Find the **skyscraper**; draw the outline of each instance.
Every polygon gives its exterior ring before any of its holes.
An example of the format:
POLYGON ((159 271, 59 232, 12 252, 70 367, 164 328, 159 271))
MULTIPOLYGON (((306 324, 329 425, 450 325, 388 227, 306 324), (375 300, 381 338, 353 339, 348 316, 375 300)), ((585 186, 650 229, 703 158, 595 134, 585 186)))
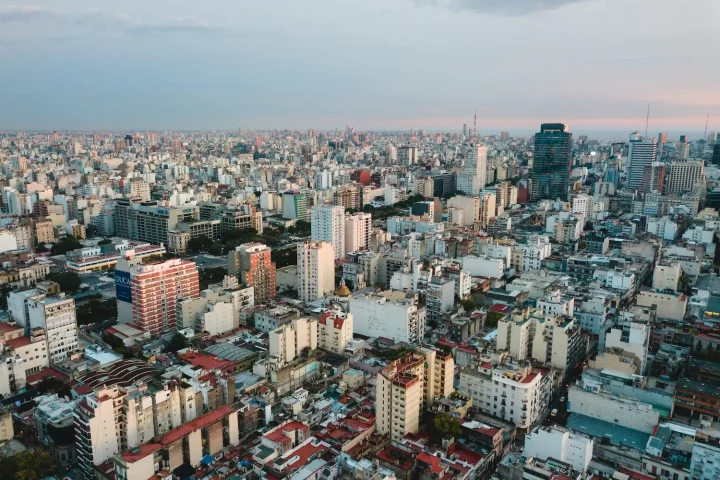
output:
POLYGON ((368 248, 370 243, 370 235, 372 231, 372 217, 370 213, 358 213, 354 215, 345 217, 345 253, 351 253, 360 250, 364 250, 368 248))
POLYGON ((720 165, 720 143, 716 143, 713 147, 712 164, 715 165, 720 165))
POLYGON ((535 134, 534 143, 534 159, 531 171, 532 187, 532 202, 544 199, 559 199, 566 200, 571 168, 572 134, 568 132, 565 124, 557 123, 546 123, 541 125, 541 131, 535 134))
POLYGON ((462 171, 457 175, 457 190, 462 192, 467 195, 478 195, 484 187, 486 183, 487 165, 487 147, 479 145, 471 145, 465 153, 465 164, 462 171))
POLYGON ((311 240, 315 242, 323 241, 331 243, 334 251, 334 257, 336 260, 345 257, 345 208, 341 206, 335 206, 328 204, 316 207, 311 210, 311 240))
POLYGON ((662 151, 663 153, 664 146, 667 142, 668 134, 666 133, 659 133, 657 141, 657 157, 662 157, 662 151))
POLYGON ((657 144, 654 139, 641 138, 638 132, 633 132, 630 136, 626 174, 626 188, 642 191, 644 187, 643 183, 645 175, 645 171, 646 167, 650 167, 656 159, 657 149, 657 144))

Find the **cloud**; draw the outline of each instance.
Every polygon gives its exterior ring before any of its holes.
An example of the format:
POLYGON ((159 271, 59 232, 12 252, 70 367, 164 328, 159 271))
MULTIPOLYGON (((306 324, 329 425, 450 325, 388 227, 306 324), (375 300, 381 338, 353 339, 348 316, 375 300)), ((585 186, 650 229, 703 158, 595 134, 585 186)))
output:
POLYGON ((42 7, 36 6, 27 6, 12 5, 0 8, 0 23, 9 23, 13 22, 28 23, 43 20, 53 20, 59 18, 59 15, 56 11, 42 7))
POLYGON ((212 24, 193 17, 176 17, 162 20, 157 22, 145 23, 129 23, 123 27, 123 31, 130 34, 141 35, 161 35, 187 33, 194 33, 214 35, 237 35, 240 33, 231 28, 219 25, 212 24))
MULTIPOLYGON (((13 5, 6 7, 0 8, 0 23, 25 23, 52 22, 62 27, 79 27, 91 29, 116 30, 130 35, 145 35, 194 34, 206 34, 231 36, 241 34, 234 28, 210 23, 194 17, 177 17, 152 20, 145 22, 135 22, 128 14, 110 12, 98 9, 93 9, 80 12, 62 12, 37 6, 22 6, 13 5)), ((77 31, 73 31, 71 35, 77 35, 77 31)), ((57 35, 63 38, 70 35, 57 35)))
POLYGON ((421 6, 438 6, 458 10, 473 11, 479 13, 485 13, 508 16, 518 16, 559 9, 572 4, 582 3, 593 0, 413 0, 416 5, 421 6))

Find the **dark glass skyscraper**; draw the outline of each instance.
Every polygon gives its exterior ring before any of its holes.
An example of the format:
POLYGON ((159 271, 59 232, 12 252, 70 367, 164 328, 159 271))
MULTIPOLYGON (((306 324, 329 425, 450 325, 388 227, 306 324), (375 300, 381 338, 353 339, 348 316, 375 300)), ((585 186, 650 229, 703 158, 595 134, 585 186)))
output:
POLYGON ((533 167, 530 173, 532 180, 532 202, 547 199, 557 199, 568 200, 568 187, 571 169, 572 134, 566 131, 566 125, 559 123, 546 123, 541 125, 541 131, 535 134, 534 141, 534 156, 533 167))
POLYGON ((720 165, 720 143, 716 143, 713 147, 713 149, 712 162, 711 160, 712 165, 720 165))

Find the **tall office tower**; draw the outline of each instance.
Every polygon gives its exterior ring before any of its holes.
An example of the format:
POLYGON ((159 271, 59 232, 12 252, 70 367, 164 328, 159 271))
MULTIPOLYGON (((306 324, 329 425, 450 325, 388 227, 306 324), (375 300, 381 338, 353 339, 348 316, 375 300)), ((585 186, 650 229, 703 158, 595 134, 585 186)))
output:
POLYGON ((330 242, 334 251, 334 257, 337 261, 345 256, 345 208, 340 206, 335 206, 328 204, 316 207, 311 210, 311 240, 314 242, 330 242))
POLYGON ((345 217, 345 252, 350 253, 362 250, 368 249, 370 242, 370 237, 372 230, 372 215, 369 213, 357 213, 357 214, 345 217))
POLYGON ((252 286, 254 290, 254 297, 256 304, 268 302, 276 296, 276 266, 271 259, 271 249, 266 245, 259 243, 247 243, 236 247, 235 251, 228 252, 228 272, 230 275, 239 276, 242 283, 247 286, 252 286))
POLYGON ((534 152, 533 167, 530 171, 532 182, 532 202, 547 199, 558 199, 566 200, 571 168, 572 134, 567 131, 566 125, 559 123, 546 123, 541 125, 540 132, 535 134, 534 141, 534 152))
POLYGON ((667 142, 668 138, 668 134, 666 133, 659 133, 657 141, 657 157, 661 159, 663 151, 664 150, 664 146, 667 142))
POLYGON ((472 145, 467 150, 465 154, 465 164, 462 171, 457 176, 457 190, 462 192, 466 195, 475 196, 479 194, 486 184, 487 166, 487 147, 479 145, 472 145))
POLYGON ((463 134, 466 138, 468 133, 467 127, 467 124, 463 124, 463 134))
POLYGON ((305 193, 297 191, 287 191, 283 193, 282 214, 284 219, 294 219, 306 221, 309 219, 307 209, 307 197, 305 193))
POLYGON ((709 144, 713 145, 717 142, 718 136, 718 132, 710 132, 712 133, 708 134, 707 141, 709 144))
POLYGON ((710 162, 714 165, 720 165, 720 143, 716 143, 713 147, 712 161, 710 162))
POLYGON ((690 151, 690 144, 685 141, 682 141, 683 137, 685 137, 686 136, 681 136, 681 141, 676 144, 677 152, 677 158, 682 159, 686 159, 689 157, 690 151))
POLYGON ((630 190, 634 189, 638 191, 643 191, 643 181, 646 167, 651 166, 656 159, 657 147, 657 143, 652 139, 641 138, 638 132, 633 132, 630 136, 627 165, 626 170, 626 188, 630 190))
POLYGON ((151 335, 157 335, 176 329, 177 317, 177 304, 180 300, 199 297, 199 283, 197 265, 191 261, 179 259, 138 264, 130 254, 130 261, 118 262, 115 272, 116 286, 116 295, 118 302, 118 319, 121 323, 128 320, 121 318, 121 303, 130 304, 132 308, 132 322, 151 335))
POLYGON ((509 139, 509 132, 501 132, 501 141, 503 142, 507 142, 509 139))
POLYGON ((307 302, 313 301, 323 297, 334 290, 335 265, 334 260, 334 252, 331 244, 326 242, 308 242, 297 245, 297 283, 298 297, 300 301, 307 302))
POLYGON ((666 170, 665 164, 660 162, 654 162, 649 166, 645 167, 643 179, 643 193, 648 193, 657 192, 661 194, 663 193, 664 189, 666 170))
POLYGON ((405 166, 409 166, 417 164, 418 160, 418 147, 412 146, 402 146, 397 149, 397 159, 399 164, 405 166))
POLYGON ((28 299, 27 304, 27 311, 30 329, 39 328, 45 330, 48 346, 49 359, 51 364, 59 363, 68 360, 73 352, 78 349, 78 331, 76 319, 75 302, 72 297, 65 297, 63 293, 56 296, 35 296, 28 299))
POLYGON ((665 191, 665 195, 672 195, 688 191, 692 191, 694 187, 704 184, 705 179, 704 172, 704 164, 702 161, 680 160, 676 160, 671 163, 665 191))

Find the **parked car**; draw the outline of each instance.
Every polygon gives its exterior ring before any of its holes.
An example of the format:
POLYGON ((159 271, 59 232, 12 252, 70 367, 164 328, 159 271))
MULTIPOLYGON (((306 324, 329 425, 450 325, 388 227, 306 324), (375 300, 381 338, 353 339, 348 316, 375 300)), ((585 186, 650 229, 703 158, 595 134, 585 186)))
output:
POLYGON ((551 412, 551 416, 556 416, 558 412, 558 410, 557 409, 553 409, 551 412))

